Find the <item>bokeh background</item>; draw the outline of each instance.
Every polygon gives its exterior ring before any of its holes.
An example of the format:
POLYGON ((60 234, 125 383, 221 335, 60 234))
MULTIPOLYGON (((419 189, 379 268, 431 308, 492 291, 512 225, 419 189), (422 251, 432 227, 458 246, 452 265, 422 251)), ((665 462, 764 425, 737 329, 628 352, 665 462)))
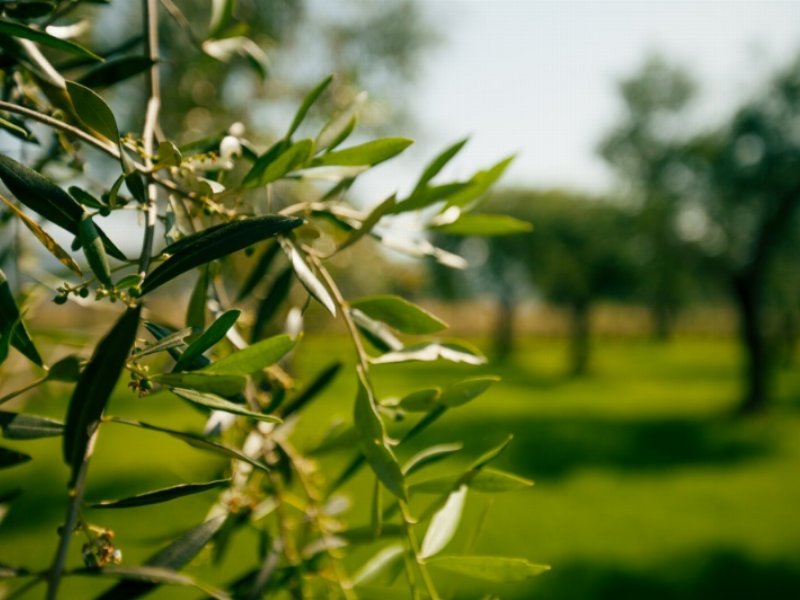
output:
MULTIPOLYGON (((187 140, 239 121, 263 144, 285 128, 301 95, 331 71, 339 77, 312 120, 359 101, 363 134, 412 132, 419 142, 400 158, 358 181, 350 192, 364 207, 411 186, 429 156, 468 135, 469 143, 441 175, 458 179, 516 153, 504 179, 482 200, 485 211, 509 213, 534 225, 533 232, 485 239, 438 234, 433 242, 468 259, 464 271, 381 252, 342 256, 337 266, 349 296, 387 291, 403 294, 430 308, 493 359, 484 371, 501 375, 504 381, 435 433, 441 440, 490 445, 510 430, 516 439, 500 465, 538 482, 530 491, 468 502, 468 518, 486 513, 486 525, 474 540, 466 530, 456 542, 479 551, 522 556, 554 567, 521 590, 487 590, 518 598, 800 598, 800 356, 800 3, 765 1, 676 1, 390 0, 242 0, 238 9, 263 51, 229 65, 192 53, 190 38, 166 35, 164 129, 184 130, 187 140)), ((66 472, 52 461, 36 460, 0 477, 0 490, 31 481, 40 489, 37 503, 15 503, 0 524, 0 556, 40 563, 60 518, 66 472)), ((134 441, 122 431, 98 451, 89 498, 112 497, 204 473, 209 459, 169 446, 136 447, 139 465, 120 473, 114 457, 129 454, 134 441)), ((37 335, 66 350, 103 330, 103 322, 79 306, 54 309, 42 304, 37 335), (54 337, 48 324, 71 330, 70 336, 54 337)), ((292 368, 301 379, 315 373, 344 347, 342 332, 312 308, 307 320, 322 336, 310 333, 292 368)), ((380 388, 394 394, 455 379, 460 370, 436 364, 386 371, 380 388)), ((121 387, 112 404, 114 412, 201 426, 195 413, 161 405, 158 396, 136 400, 121 387)), ((351 382, 340 381, 325 397, 315 422, 298 426, 298 440, 318 440, 331 419, 350 415, 351 382)), ((139 509, 137 516, 168 534, 202 518, 205 502, 187 498, 179 508, 139 509)), ((96 35, 100 46, 120 43, 139 4, 117 0, 96 35)), ((68 389, 51 383, 23 401, 34 412, 62 416, 68 389)), ((141 86, 134 81, 110 99, 129 129, 136 130, 141 86)), ((111 514, 109 522, 127 542, 126 554, 134 560, 150 545, 129 519, 111 514)), ((175 1, 195 25, 203 18, 205 2, 175 1)), ((34 458, 58 455, 57 441, 25 446, 34 458)), ((14 389, 27 374, 5 366, 0 388, 14 389)), ((397 225, 409 237, 417 235, 419 224, 410 219, 397 225)), ((11 240, 2 240, 0 262, 7 259, 11 240)), ((13 150, 14 141, 3 136, 0 147, 13 150)), ((89 167, 102 180, 103 162, 89 167)), ((352 489, 368 489, 366 478, 352 489)))

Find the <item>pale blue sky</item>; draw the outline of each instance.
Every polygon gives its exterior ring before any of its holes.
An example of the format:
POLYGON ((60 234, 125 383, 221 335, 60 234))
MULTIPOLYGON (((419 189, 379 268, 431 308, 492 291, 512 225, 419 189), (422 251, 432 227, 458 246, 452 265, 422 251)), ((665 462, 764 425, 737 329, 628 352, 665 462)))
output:
POLYGON ((785 63, 800 47, 800 2, 755 1, 657 1, 421 0, 432 19, 438 23, 444 38, 440 46, 425 56, 419 84, 410 96, 420 127, 418 142, 394 168, 388 165, 362 188, 370 197, 394 186, 404 188, 411 168, 416 171, 432 153, 466 134, 473 136, 468 146, 445 175, 464 176, 513 152, 520 154, 506 177, 506 182, 545 186, 559 185, 599 191, 611 185, 611 175, 593 152, 598 140, 620 113, 614 84, 637 68, 649 53, 657 51, 694 71, 702 86, 702 98, 694 119, 703 124, 720 120, 743 98, 749 96, 777 65, 785 63))

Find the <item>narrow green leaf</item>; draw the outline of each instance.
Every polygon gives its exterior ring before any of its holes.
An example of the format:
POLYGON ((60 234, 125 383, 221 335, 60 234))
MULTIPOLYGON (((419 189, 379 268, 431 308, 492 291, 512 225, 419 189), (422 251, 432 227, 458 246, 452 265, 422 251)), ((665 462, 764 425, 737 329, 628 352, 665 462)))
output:
POLYGON ((310 91, 305 97, 292 122, 286 134, 285 139, 290 139, 302 122, 311 107, 327 88, 333 80, 333 75, 327 77, 310 91))
POLYGON ((467 487, 462 485, 450 494, 445 504, 433 517, 422 543, 420 554, 421 559, 427 559, 441 552, 453 538, 460 522, 467 493, 467 487))
POLYGON ((259 304, 251 333, 251 342, 256 342, 262 338, 267 327, 277 313, 279 308, 288 297, 291 287, 294 271, 291 267, 287 267, 277 276, 267 295, 259 304))
POLYGON ((372 319, 357 309, 350 309, 351 315, 362 335, 378 350, 383 353, 393 351, 401 351, 404 347, 403 342, 399 340, 388 326, 381 322, 372 319))
POLYGON ((471 178, 467 187, 458 193, 451 196, 448 200, 446 207, 454 206, 465 207, 485 194, 489 189, 504 173, 515 157, 511 156, 502 160, 493 166, 486 170, 480 171, 471 178))
POLYGON ((79 83, 88 88, 101 88, 108 87, 148 71, 155 63, 147 57, 143 56, 126 56, 116 59, 110 60, 88 71, 78 79, 79 83))
POLYGON ((322 392, 330 385, 341 370, 343 363, 338 361, 328 366, 319 373, 315 379, 294 398, 279 410, 279 414, 284 418, 288 418, 291 415, 299 411, 322 392))
POLYGON ((68 189, 69 194, 77 201, 84 206, 90 208, 98 210, 108 208, 108 206, 84 190, 76 186, 70 186, 68 189))
POLYGON ((72 355, 68 355, 50 366, 47 375, 47 381, 53 381, 66 382, 68 383, 77 382, 80 377, 81 364, 81 360, 78 356, 72 355))
POLYGON ((354 244, 363 237, 371 232, 374 227, 378 224, 382 217, 392 212, 396 204, 396 196, 393 195, 388 198, 373 208, 367 216, 361 223, 358 229, 353 230, 346 240, 339 245, 338 250, 340 251, 354 244))
POLYGON ((381 533, 383 525, 383 501, 381 491, 380 479, 376 477, 373 489, 373 493, 371 507, 371 525, 374 538, 378 539, 381 533))
POLYGON ((61 435, 64 427, 63 423, 56 420, 44 417, 10 412, 0 412, 0 427, 3 431, 3 437, 10 439, 18 439, 22 440, 56 436, 61 435))
MULTIPOLYGON (((79 226, 84 214, 84 209, 77 201, 52 182, 37 172, 18 162, 0 153, 0 178, 12 193, 20 202, 52 223, 77 236, 79 231, 79 226)), ((104 245, 109 254, 121 260, 126 260, 125 256, 102 231, 98 230, 104 245)))
POLYGON ((237 301, 240 301, 250 295, 251 293, 264 278, 281 250, 280 245, 273 241, 262 254, 242 286, 237 296, 237 301))
POLYGON ((413 140, 405 138, 385 138, 340 150, 328 152, 312 160, 311 166, 373 166, 389 159, 399 154, 412 144, 413 140))
POLYGON ((181 274, 191 269, 242 249, 255 243, 288 231, 297 227, 303 223, 302 219, 273 215, 258 217, 221 224, 189 236, 170 246, 164 251, 172 255, 146 277, 142 285, 142 294, 148 293, 181 274))
POLYGON ((499 583, 519 582, 541 574, 551 569, 546 565, 534 564, 522 558, 499 557, 493 556, 439 556, 426 561, 429 566, 463 576, 499 583))
POLYGON ((37 144, 39 143, 37 138, 24 122, 12 117, 8 116, 5 118, 0 116, 0 127, 8 133, 26 142, 37 144))
POLYGON ((441 171, 464 146, 468 142, 468 137, 457 142, 446 149, 441 153, 435 157, 423 172, 415 187, 415 191, 422 189, 441 171))
POLYGON ((468 485, 472 489, 479 492, 492 493, 518 491, 534 486, 534 481, 504 471, 488 468, 482 468, 475 476, 471 478, 468 485))
POLYGON ((22 0, 15 2, 3 2, 3 10, 5 14, 15 19, 27 20, 30 19, 40 18, 49 14, 55 9, 55 4, 52 0, 46 1, 22 0))
POLYGON ((435 333, 447 328, 446 324, 427 311, 399 296, 383 295, 362 298, 351 302, 352 307, 361 311, 371 318, 385 323, 395 329, 404 333, 413 334, 428 334, 435 333))
POLYGON ((4 272, 0 268, 0 330, 3 334, 4 344, 10 344, 36 365, 43 367, 44 363, 35 346, 23 322, 4 272))
POLYGON ((336 305, 330 293, 311 268, 303 257, 301 252, 293 243, 288 240, 281 239, 281 243, 290 260, 293 269, 298 279, 312 296, 318 301, 334 316, 337 314, 336 305))
POLYGON ((0 447, 0 469, 9 468, 26 462, 31 460, 31 456, 8 448, 0 447))
POLYGON ((200 373, 230 375, 248 375, 259 371, 277 362, 295 347, 296 341, 286 334, 281 334, 256 343, 233 353, 222 359, 204 368, 200 373))
POLYGON ((398 405, 402 409, 408 412, 428 412, 441 404, 439 401, 442 394, 442 389, 437 387, 414 391, 402 398, 398 405))
POLYGON ((439 185, 426 185, 419 189, 413 191, 408 197, 397 203, 392 212, 395 214, 404 212, 421 210, 457 194, 469 187, 469 182, 453 182, 439 185))
POLYGON ((421 451, 414 455, 403 465, 402 469, 403 473, 407 476, 429 465, 444 459, 461 450, 464 446, 458 442, 453 444, 444 444, 432 446, 421 451))
POLYGON ((81 242, 84 254, 92 271, 100 282, 107 287, 113 287, 113 283, 111 277, 111 272, 105 249, 97 229, 90 216, 86 215, 82 218, 79 228, 79 232, 78 236, 81 242))
POLYGON ((107 104, 96 92, 81 84, 67 80, 66 84, 69 95, 78 116, 86 126, 116 144, 120 142, 119 130, 113 113, 107 104))
POLYGON ((491 386, 501 379, 496 376, 482 376, 463 380, 451 385, 444 389, 440 399, 441 404, 451 408, 460 406, 470 401, 483 393, 491 386))
POLYGON ((476 471, 481 469, 486 465, 496 459, 499 455, 503 453, 513 439, 513 435, 508 435, 502 442, 482 455, 475 461, 474 461, 470 467, 471 470, 476 471))
POLYGON ((207 38, 218 38, 233 17, 234 9, 236 2, 235 0, 212 0, 212 9, 207 38))
MULTIPOLYGON (((160 567, 148 566, 123 566, 112 565, 101 568, 84 568, 66 573, 72 575, 77 575, 107 577, 123 580, 125 582, 138 583, 149 586, 155 586, 163 584, 192 587, 196 588, 218 600, 232 600, 227 594, 208 585, 200 582, 193 577, 160 567)), ((116 595, 112 598, 122 598, 122 595, 116 595)), ((108 598, 104 594, 101 598, 108 598)), ((142 594, 138 592, 137 597, 142 594)), ((127 598, 132 596, 123 596, 127 598)))
POLYGON ((371 360, 372 364, 389 364, 414 361, 427 362, 441 360, 446 360, 451 362, 478 365, 484 364, 487 360, 477 350, 456 344, 449 344, 432 343, 419 345, 409 346, 402 350, 390 352, 371 360))
POLYGON ((136 336, 141 310, 141 304, 124 313, 107 335, 99 342, 92 357, 84 370, 75 388, 68 407, 63 440, 63 453, 66 463, 71 466, 73 482, 87 451, 88 443, 98 424, 106 404, 122 372, 136 336))
POLYGON ((193 334, 193 328, 187 328, 167 334, 156 342, 133 354, 138 358, 164 351, 169 351, 177 348, 186 347, 186 339, 193 334))
POLYGON ((241 186, 247 189, 264 186, 281 178, 289 172, 296 170, 305 164, 313 153, 313 141, 309 139, 303 139, 289 146, 275 157, 271 156, 270 151, 258 159, 254 165, 245 177, 241 186))
POLYGON ((479 214, 468 214, 461 215, 455 222, 431 227, 437 231, 450 235, 465 236, 499 236, 512 235, 529 232, 533 228, 530 223, 507 215, 479 214))
POLYGON ((244 416, 264 422, 276 423, 280 423, 282 420, 275 416, 251 411, 239 404, 234 403, 212 394, 199 392, 187 389, 173 388, 172 393, 189 402, 209 409, 227 412, 233 414, 244 416))
POLYGON ((354 406, 354 422, 359 438, 361 447, 366 459, 381 482, 396 496, 401 499, 406 499, 407 495, 403 474, 395 457, 387 443, 385 429, 367 386, 362 379, 364 375, 359 372, 358 389, 354 406))
POLYGON ((405 550, 403 544, 392 544, 381 549, 360 569, 354 574, 352 579, 354 586, 360 586, 373 580, 385 569, 395 562, 400 560, 405 550))
POLYGON ((168 373, 155 375, 150 379, 169 387, 175 387, 216 394, 223 396, 231 396, 242 392, 246 384, 246 377, 239 375, 209 373, 197 371, 177 373, 168 373))
POLYGON ((196 448, 229 458, 231 458, 245 462, 263 471, 269 471, 268 467, 264 464, 248 456, 236 448, 212 441, 200 435, 178 431, 162 427, 139 421, 117 417, 110 417, 109 421, 115 423, 127 425, 166 434, 180 440, 189 445, 196 448))
POLYGON ((191 294, 187 307, 185 322, 186 326, 197 331, 202 331, 205 329, 206 317, 206 309, 208 297, 208 290, 210 279, 209 266, 207 264, 201 267, 199 275, 191 294))
POLYGON ((12 37, 27 39, 40 44, 69 53, 99 61, 104 60, 86 48, 73 42, 55 37, 43 31, 15 22, 0 17, 0 34, 6 35, 12 37))
POLYGON ((233 326, 240 315, 241 311, 237 309, 232 309, 220 315, 210 327, 191 343, 181 355, 174 368, 173 371, 178 371, 185 370, 192 361, 223 339, 228 331, 233 326))
POLYGON ((198 483, 180 484, 131 496, 123 499, 113 500, 106 500, 90 504, 88 508, 114 509, 136 507, 162 503, 175 499, 204 492, 211 489, 225 487, 230 483, 230 479, 219 479, 208 482, 198 483))
POLYGON ((78 275, 82 277, 82 273, 78 265, 70 255, 46 232, 41 227, 14 204, 0 194, 0 199, 22 222, 34 235, 51 254, 55 257, 63 264, 78 275))

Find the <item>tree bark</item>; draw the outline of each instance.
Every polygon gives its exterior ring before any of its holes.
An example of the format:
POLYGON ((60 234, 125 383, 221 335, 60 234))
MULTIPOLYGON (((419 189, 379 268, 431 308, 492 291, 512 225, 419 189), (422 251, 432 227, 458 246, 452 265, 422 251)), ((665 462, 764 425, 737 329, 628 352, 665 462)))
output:
POLYGON ((744 395, 738 410, 739 414, 750 414, 762 411, 766 408, 769 398, 768 390, 769 368, 767 340, 764 332, 762 311, 759 300, 759 286, 755 277, 745 275, 734 277, 732 284, 739 314, 740 337, 745 351, 744 375, 745 379, 744 395))
POLYGON ((588 302, 581 301, 572 304, 571 309, 570 336, 570 347, 569 351, 570 359, 570 374, 573 376, 580 376, 586 374, 588 367, 590 348, 590 306, 588 302))

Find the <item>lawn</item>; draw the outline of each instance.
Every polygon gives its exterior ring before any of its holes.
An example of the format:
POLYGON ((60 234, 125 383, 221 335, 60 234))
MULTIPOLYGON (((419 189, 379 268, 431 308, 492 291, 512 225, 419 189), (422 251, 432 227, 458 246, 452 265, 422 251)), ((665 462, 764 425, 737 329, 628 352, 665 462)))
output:
MULTIPOLYGON (((800 598, 800 398, 800 369, 782 371, 776 391, 778 400, 769 414, 744 421, 730 417, 737 395, 739 354, 732 341, 682 338, 665 346, 642 340, 598 340, 591 376, 574 380, 562 378, 563 341, 539 338, 525 342, 511 362, 481 369, 504 377, 489 393, 445 418, 403 456, 431 441, 464 441, 463 457, 442 470, 453 470, 513 432, 515 440, 497 464, 537 481, 530 491, 489 497, 473 494, 467 501, 467 522, 474 522, 486 510, 486 522, 477 534, 467 525, 451 544, 454 552, 474 543, 473 553, 519 555, 554 566, 553 570, 522 587, 494 590, 504 598, 800 598)), ((178 482, 210 479, 221 462, 179 442, 111 424, 104 429, 90 474, 88 500, 107 498, 178 482)), ((56 527, 62 518, 66 470, 60 463, 59 439, 24 443, 34 461, 0 474, 0 492, 19 485, 28 491, 15 502, 0 529, 0 562, 44 568, 52 558, 56 527)), ((214 491, 205 495, 126 511, 87 511, 90 520, 114 528, 128 564, 146 558, 155 543, 201 521, 214 491)), ((165 394, 136 399, 120 388, 109 411, 173 426, 200 428, 203 417, 165 394)), ((341 377, 299 423, 294 437, 301 447, 322 436, 333 415, 348 419, 355 382, 341 377)), ((472 371, 438 364, 376 369, 377 388, 384 396, 457 379, 472 371)), ((248 567, 241 559, 255 549, 255 537, 245 534, 236 540, 236 551, 219 567, 210 567, 207 557, 192 568, 208 580, 224 581, 248 567)), ((328 337, 297 354, 296 372, 306 379, 340 353, 339 339, 328 337)), ((52 386, 29 403, 31 412, 63 417, 66 388, 52 386)), ((95 582, 69 581, 66 598, 89 598, 95 582)), ((479 588, 451 582, 447 589, 465 598, 478 597, 479 588)), ((333 476, 347 452, 322 459, 333 476)), ((194 598, 196 593, 164 589, 157 598, 194 598)), ((370 482, 365 473, 353 480, 350 490, 367 490, 370 482)), ((355 504, 364 516, 353 518, 353 526, 367 521, 368 506, 355 504)), ((29 596, 40 597, 41 587, 29 596)))

